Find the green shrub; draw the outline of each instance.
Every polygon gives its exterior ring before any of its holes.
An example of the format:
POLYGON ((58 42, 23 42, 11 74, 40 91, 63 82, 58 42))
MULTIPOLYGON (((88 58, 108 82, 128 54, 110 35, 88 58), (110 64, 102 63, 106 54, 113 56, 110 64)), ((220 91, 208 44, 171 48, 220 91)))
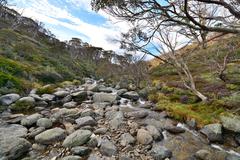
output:
POLYGON ((34 107, 32 103, 29 103, 25 101, 17 101, 17 102, 11 105, 10 108, 12 111, 17 112, 28 111, 34 107))
POLYGON ((165 94, 171 93, 174 92, 174 88, 166 86, 164 86, 161 88, 161 92, 165 94))
POLYGON ((4 87, 8 88, 12 88, 21 89, 21 80, 20 80, 13 76, 9 74, 4 73, 0 71, 0 88, 4 87))
POLYGON ((54 83, 59 82, 63 80, 62 76, 56 72, 46 71, 42 71, 35 74, 36 77, 39 81, 44 83, 45 84, 50 83, 54 83))
POLYGON ((54 93, 55 89, 56 89, 56 85, 48 85, 38 88, 36 93, 41 95, 42 94, 50 94, 54 93))

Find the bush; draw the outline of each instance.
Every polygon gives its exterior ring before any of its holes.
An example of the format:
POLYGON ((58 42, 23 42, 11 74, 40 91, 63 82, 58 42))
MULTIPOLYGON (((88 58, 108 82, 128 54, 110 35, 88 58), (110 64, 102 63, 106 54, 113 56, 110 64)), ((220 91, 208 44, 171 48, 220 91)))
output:
POLYGON ((63 78, 60 74, 56 73, 58 72, 45 71, 41 71, 43 72, 39 72, 35 74, 36 78, 41 82, 46 83, 44 84, 50 83, 54 83, 59 82, 64 79, 63 78))
POLYGON ((21 90, 22 89, 21 84, 21 80, 17 79, 17 78, 12 76, 12 75, 7 74, 0 71, 0 88, 9 88, 7 89, 16 88, 17 90, 21 90))
POLYGON ((38 88, 36 93, 41 95, 44 94, 51 94, 55 92, 56 86, 54 85, 48 85, 38 88))
POLYGON ((23 101, 17 101, 16 103, 10 106, 10 109, 15 112, 19 112, 22 111, 20 112, 24 111, 28 111, 34 107, 32 103, 30 103, 23 101))
POLYGON ((174 88, 166 86, 164 86, 161 88, 161 92, 165 94, 168 94, 174 92, 174 88))

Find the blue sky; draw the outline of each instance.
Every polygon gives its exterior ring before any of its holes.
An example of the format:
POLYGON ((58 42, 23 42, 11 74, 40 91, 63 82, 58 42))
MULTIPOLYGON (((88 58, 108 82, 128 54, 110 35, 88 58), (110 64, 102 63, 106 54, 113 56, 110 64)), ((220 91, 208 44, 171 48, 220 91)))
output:
POLYGON ((61 40, 68 40, 73 37, 77 37, 95 46, 103 48, 107 50, 113 50, 119 52, 119 44, 114 41, 108 40, 114 38, 119 40, 121 32, 126 32, 129 28, 129 24, 125 22, 120 22, 114 18, 101 11, 97 13, 91 10, 90 1, 92 0, 9 0, 10 5, 15 9, 20 12, 25 16, 43 22, 47 28, 61 40))

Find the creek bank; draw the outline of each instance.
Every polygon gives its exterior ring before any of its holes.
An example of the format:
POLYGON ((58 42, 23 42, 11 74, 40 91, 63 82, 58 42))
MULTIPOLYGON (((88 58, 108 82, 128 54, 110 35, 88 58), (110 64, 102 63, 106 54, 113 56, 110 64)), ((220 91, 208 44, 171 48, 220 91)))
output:
POLYGON ((198 131, 190 128, 195 128, 195 123, 193 119, 189 126, 179 123, 169 118, 166 112, 156 112, 151 102, 141 101, 138 93, 117 87, 111 87, 103 81, 97 81, 87 78, 85 84, 77 86, 68 86, 63 88, 59 88, 52 94, 45 94, 39 95, 33 92, 24 98, 14 93, 0 97, 0 103, 5 105, 7 110, 0 114, 0 159, 22 159, 27 160, 44 159, 42 160, 71 159, 106 160, 136 160, 140 159, 147 160, 184 160, 188 159, 195 160, 203 159, 218 160, 224 160, 228 159, 235 160, 240 160, 239 134, 239 124, 236 124, 237 117, 223 117, 221 123, 207 125, 198 131), (13 105, 16 110, 24 109, 24 105, 27 109, 31 108, 35 113, 28 115, 12 112, 13 105), (228 145, 224 145, 227 141, 228 145))

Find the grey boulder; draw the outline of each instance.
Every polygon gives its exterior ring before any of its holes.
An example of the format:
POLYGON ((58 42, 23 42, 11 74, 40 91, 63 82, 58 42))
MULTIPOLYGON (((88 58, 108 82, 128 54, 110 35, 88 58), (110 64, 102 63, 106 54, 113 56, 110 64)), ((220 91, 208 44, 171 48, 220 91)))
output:
POLYGON ((40 118, 39 120, 38 118, 37 125, 37 126, 47 128, 51 128, 53 124, 51 120, 47 118, 40 118))
POLYGON ((120 139, 120 143, 122 146, 126 146, 130 144, 134 144, 136 141, 136 140, 132 135, 128 133, 125 133, 121 135, 120 139))
POLYGON ((53 94, 57 97, 62 98, 70 94, 69 93, 68 91, 58 91, 54 93, 53 94))
POLYGON ((144 129, 139 129, 137 133, 137 141, 141 144, 147 145, 148 144, 152 143, 153 139, 153 138, 150 132, 144 129))
POLYGON ((97 123, 92 117, 88 116, 84 117, 82 117, 75 120, 78 126, 78 127, 89 126, 87 125, 91 126, 95 126, 97 123))
POLYGON ((65 147, 69 147, 71 148, 73 147, 80 146, 88 142, 89 141, 92 134, 92 132, 88 130, 78 130, 74 132, 73 133, 66 137, 63 143, 64 148, 65 147))
POLYGON ((120 111, 115 113, 111 116, 113 116, 111 120, 109 122, 110 128, 114 130, 116 130, 121 127, 121 126, 123 123, 124 117, 123 112, 120 111))
POLYGON ((78 156, 67 156, 61 159, 62 160, 80 160, 82 158, 78 156))
POLYGON ((138 110, 140 111, 135 111, 127 113, 126 115, 127 117, 131 117, 136 119, 141 118, 139 119, 144 118, 148 116, 148 112, 144 110, 138 110))
POLYGON ((113 156, 117 154, 117 148, 111 141, 107 140, 103 140, 101 143, 100 150, 101 154, 109 157, 113 156))
POLYGON ((95 103, 108 102, 113 103, 116 99, 117 101, 117 95, 108 93, 95 93, 93 96, 93 100, 95 103))
POLYGON ((73 148, 72 147, 71 151, 73 154, 81 156, 85 156, 89 154, 91 151, 92 150, 87 147, 82 146, 78 146, 73 148))
POLYGON ((60 141, 64 139, 66 135, 65 134, 65 130, 64 130, 60 128, 52 128, 54 129, 50 129, 45 131, 41 133, 35 137, 35 141, 41 144, 52 144, 56 142, 60 141))
POLYGON ((154 159, 155 160, 163 160, 167 158, 171 158, 172 156, 172 152, 165 147, 163 146, 161 146, 157 144, 155 145, 154 145, 150 152, 150 154, 154 159))
POLYGON ((76 102, 82 102, 86 100, 87 100, 88 95, 87 92, 88 91, 78 91, 80 92, 76 92, 71 94, 73 98, 76 102))
POLYGON ((156 127, 152 125, 148 125, 146 128, 152 136, 154 140, 159 141, 157 140, 162 140, 163 138, 163 136, 162 135, 156 127))
POLYGON ((15 102, 19 99, 20 99, 20 96, 17 94, 14 93, 10 94, 4 95, 0 97, 0 105, 7 106, 15 102))
POLYGON ((31 142, 30 144, 26 139, 20 138, 6 138, 4 139, 0 139, 0 159, 3 160, 15 160, 19 158, 27 152, 28 152, 31 146, 31 142))
POLYGON ((129 91, 131 92, 127 92, 122 95, 121 96, 121 97, 126 98, 131 100, 136 101, 139 99, 139 94, 138 93, 134 91, 129 91))
POLYGON ((231 131, 235 132, 240 133, 240 117, 234 116, 236 117, 232 117, 222 116, 220 118, 224 128, 231 131))
POLYGON ((63 103, 63 107, 68 108, 75 108, 77 106, 77 102, 71 101, 72 102, 68 102, 64 104, 63 103))
POLYGON ((30 126, 31 126, 37 122, 38 120, 39 119, 43 117, 41 114, 35 113, 37 114, 35 114, 28 116, 25 118, 21 120, 21 125, 29 127, 30 126))
POLYGON ((11 125, 6 125, 0 126, 0 139, 10 138, 14 138, 18 137, 18 138, 22 137, 26 137, 28 131, 27 128, 24 127, 24 126, 16 124, 9 124, 11 125))
POLYGON ((202 133, 207 136, 207 138, 210 140, 208 141, 215 142, 222 142, 223 139, 222 134, 222 125, 217 123, 215 124, 210 124, 203 127, 200 131, 202 133))

